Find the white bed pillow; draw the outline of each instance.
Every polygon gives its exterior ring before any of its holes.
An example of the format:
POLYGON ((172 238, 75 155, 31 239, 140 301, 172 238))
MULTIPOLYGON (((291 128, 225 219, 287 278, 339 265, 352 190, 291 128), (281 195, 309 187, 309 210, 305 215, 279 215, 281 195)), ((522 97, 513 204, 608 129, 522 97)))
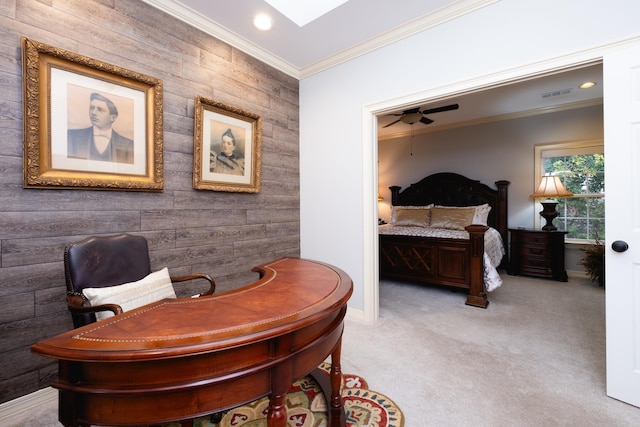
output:
MULTIPOLYGON (((166 298, 177 298, 168 272, 168 267, 152 273, 138 281, 119 285, 101 288, 85 288, 82 292, 92 306, 104 304, 115 304, 120 305, 125 312, 144 305, 166 298)), ((113 316, 112 311, 96 312, 96 319, 101 320, 113 316)))
POLYGON ((488 216, 492 208, 487 204, 483 204, 485 205, 476 206, 476 208, 473 219, 473 224, 477 224, 487 226, 488 216))

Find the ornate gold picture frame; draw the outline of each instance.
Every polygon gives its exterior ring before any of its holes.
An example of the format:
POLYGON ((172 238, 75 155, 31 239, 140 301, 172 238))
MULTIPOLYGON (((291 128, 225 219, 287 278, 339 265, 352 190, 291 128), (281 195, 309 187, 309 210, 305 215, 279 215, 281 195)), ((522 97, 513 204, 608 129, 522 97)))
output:
POLYGON ((163 84, 160 80, 22 37, 24 128, 24 164, 23 187, 28 188, 68 188, 155 191, 163 191, 163 84))
POLYGON ((260 191, 261 177, 261 157, 262 121, 260 116, 235 108, 213 100, 196 96, 194 116, 195 120, 194 129, 194 189, 206 190, 256 193, 260 191))

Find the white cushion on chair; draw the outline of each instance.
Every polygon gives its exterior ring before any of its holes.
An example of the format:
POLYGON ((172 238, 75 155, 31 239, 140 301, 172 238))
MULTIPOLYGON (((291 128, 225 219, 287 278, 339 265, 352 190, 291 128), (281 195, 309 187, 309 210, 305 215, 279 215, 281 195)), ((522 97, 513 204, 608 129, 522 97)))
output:
MULTIPOLYGON (((138 281, 114 286, 99 288, 84 288, 83 293, 92 306, 104 304, 118 304, 125 312, 144 305, 166 298, 177 298, 168 272, 168 267, 161 270, 152 273, 138 281)), ((96 319, 101 320, 113 316, 111 311, 96 312, 96 319)))

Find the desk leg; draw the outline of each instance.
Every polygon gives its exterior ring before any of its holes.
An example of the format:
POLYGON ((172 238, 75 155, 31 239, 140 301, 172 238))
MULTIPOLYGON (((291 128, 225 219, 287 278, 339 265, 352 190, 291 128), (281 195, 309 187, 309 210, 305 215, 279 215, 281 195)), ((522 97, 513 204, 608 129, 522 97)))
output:
POLYGON ((280 394, 272 394, 270 397, 270 401, 268 410, 267 421, 267 427, 287 427, 287 415, 285 403, 286 393, 280 394))
POLYGON ((287 411, 285 403, 286 396, 292 382, 291 373, 291 366, 289 360, 273 367, 271 371, 271 392, 267 417, 267 427, 287 427, 287 411))
POLYGON ((340 342, 332 354, 332 364, 329 377, 319 368, 314 369, 310 374, 313 377, 320 387, 327 403, 327 409, 328 425, 331 427, 346 427, 346 420, 341 393, 342 376, 340 362, 340 354, 341 348, 340 342))
POLYGON ((341 369, 341 337, 334 351, 331 355, 332 364, 330 372, 331 390, 331 399, 329 407, 331 427, 336 427, 345 426, 345 422, 346 424, 343 402, 341 395, 342 374, 341 369))

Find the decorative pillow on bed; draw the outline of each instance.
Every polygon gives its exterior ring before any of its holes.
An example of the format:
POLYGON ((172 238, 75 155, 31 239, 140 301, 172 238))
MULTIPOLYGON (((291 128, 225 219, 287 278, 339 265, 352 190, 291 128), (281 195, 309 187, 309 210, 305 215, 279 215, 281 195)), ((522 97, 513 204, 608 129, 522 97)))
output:
POLYGON ((393 225, 399 225, 396 222, 398 214, 398 211, 409 210, 427 210, 433 207, 435 205, 431 204, 430 205, 418 206, 393 206, 391 207, 391 211, 390 224, 393 225))
POLYGON ((396 209, 395 224, 397 226, 429 227, 430 223, 431 215, 431 209, 396 209))
POLYGON ((431 209, 431 227, 435 228, 439 228, 459 230, 464 230, 466 226, 471 225, 475 212, 475 208, 461 208, 435 207, 431 209))
POLYGON ((488 204, 482 204, 484 205, 479 205, 463 207, 451 206, 436 205, 435 207, 445 208, 452 209, 465 209, 474 208, 475 210, 473 219, 472 224, 483 225, 487 226, 488 216, 491 210, 491 206, 488 204))
MULTIPOLYGON (((177 298, 168 272, 168 267, 152 273, 138 281, 115 286, 100 288, 85 288, 82 292, 92 306, 104 304, 115 304, 120 305, 125 312, 144 305, 166 298, 177 298)), ((96 312, 96 319, 101 320, 113 316, 112 311, 96 312)))
POLYGON ((488 220, 488 216, 492 208, 487 204, 476 206, 474 215, 473 220, 473 224, 486 225, 488 220))

